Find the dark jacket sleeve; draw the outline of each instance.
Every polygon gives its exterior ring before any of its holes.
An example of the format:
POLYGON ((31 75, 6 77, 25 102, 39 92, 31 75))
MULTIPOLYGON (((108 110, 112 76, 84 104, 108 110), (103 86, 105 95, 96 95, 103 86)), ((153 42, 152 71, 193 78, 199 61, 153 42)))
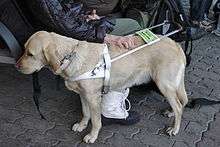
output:
POLYGON ((29 4, 29 8, 35 17, 43 24, 52 30, 59 33, 76 39, 102 43, 106 34, 113 30, 114 23, 113 22, 108 20, 108 18, 103 18, 94 22, 93 21, 87 22, 85 18, 84 11, 81 4, 77 3, 68 3, 68 5, 63 5, 57 0, 36 0, 32 1, 29 0, 25 1, 29 4))

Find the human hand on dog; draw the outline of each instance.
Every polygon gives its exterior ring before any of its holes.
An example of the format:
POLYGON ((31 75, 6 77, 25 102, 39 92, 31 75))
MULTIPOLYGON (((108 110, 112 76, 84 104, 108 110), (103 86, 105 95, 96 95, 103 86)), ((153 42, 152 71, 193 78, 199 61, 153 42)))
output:
POLYGON ((108 33, 104 39, 104 42, 107 43, 118 46, 121 48, 131 49, 137 46, 136 41, 137 43, 137 37, 133 36, 122 36, 110 35, 108 33))
MULTIPOLYGON (((135 47, 135 39, 137 39, 133 36, 127 36, 123 37, 123 36, 110 35, 106 35, 105 39, 104 37, 104 42, 107 43, 115 45, 121 47, 119 48, 123 48, 130 49, 135 47)), ((94 8, 88 16, 87 14, 87 22, 91 20, 98 20, 101 18, 96 14, 96 10, 94 8)))
POLYGON ((87 19, 87 22, 91 20, 99 20, 101 18, 96 14, 96 10, 94 9, 93 9, 90 14, 85 17, 87 17, 86 21, 87 19))

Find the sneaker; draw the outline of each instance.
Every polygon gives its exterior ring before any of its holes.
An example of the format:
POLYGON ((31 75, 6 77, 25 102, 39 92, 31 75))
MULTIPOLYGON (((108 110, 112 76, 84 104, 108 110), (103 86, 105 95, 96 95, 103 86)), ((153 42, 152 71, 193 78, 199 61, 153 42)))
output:
POLYGON ((128 125, 134 124, 138 122, 139 122, 140 118, 139 114, 137 112, 131 111, 129 115, 128 111, 130 110, 131 106, 129 101, 127 98, 129 93, 129 89, 125 89, 124 91, 120 92, 114 91, 110 91, 108 94, 104 95, 103 94, 102 103, 102 121, 103 125, 117 124, 128 125), (126 107, 126 101, 128 105, 127 106, 129 107, 126 107))
POLYGON ((105 126, 114 124, 127 125, 132 125, 138 123, 140 121, 140 117, 139 113, 138 113, 135 111, 130 111, 128 117, 125 119, 124 119, 108 118, 102 115, 102 125, 105 126))
POLYGON ((217 26, 216 30, 212 31, 214 32, 211 32, 218 36, 220 37, 220 16, 219 14, 218 23, 217 21, 217 26))
POLYGON ((131 108, 129 100, 127 98, 129 93, 129 89, 125 89, 125 90, 121 92, 115 91, 111 91, 103 96, 102 101, 102 106, 101 104, 102 110, 102 115, 108 118, 125 119, 128 117, 128 112, 130 109, 131 108), (126 101, 128 104, 128 110, 126 107, 126 101))
POLYGON ((213 33, 217 36, 220 37, 220 29, 217 29, 212 32, 213 33))
POLYGON ((201 38, 207 34, 209 33, 207 32, 203 29, 195 27, 191 27, 191 32, 192 40, 196 40, 201 38))

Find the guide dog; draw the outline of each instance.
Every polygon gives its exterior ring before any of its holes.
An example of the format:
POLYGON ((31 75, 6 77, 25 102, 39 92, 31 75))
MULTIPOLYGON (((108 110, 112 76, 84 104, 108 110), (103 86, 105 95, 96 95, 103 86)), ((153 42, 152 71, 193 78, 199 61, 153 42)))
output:
MULTIPOLYGON (((32 35, 27 41, 25 45, 25 51, 22 57, 18 61, 16 65, 19 71, 25 74, 30 74, 36 71, 38 71, 45 66, 49 66, 54 73, 63 77, 67 88, 79 94, 82 102, 83 116, 82 120, 78 123, 74 124, 72 130, 80 132, 87 127, 88 122, 91 117, 92 127, 91 132, 84 137, 84 141, 87 143, 94 143, 98 136, 99 131, 101 127, 101 103, 103 80, 102 78, 96 79, 90 79, 75 81, 73 82, 68 80, 69 77, 76 77, 94 68, 96 64, 100 61, 104 45, 104 44, 81 41, 63 36, 52 32, 40 31, 32 35), (61 62, 65 56, 72 52, 76 53, 72 59, 70 64, 64 69, 60 69, 61 62)), ((167 129, 167 133, 170 135, 176 135, 179 131, 184 106, 187 104, 188 100, 184 84, 184 79, 186 60, 184 53, 180 45, 179 45, 174 41, 169 38, 165 38, 160 41, 144 48, 138 51, 112 63, 110 84, 111 90, 120 91, 130 87, 144 83, 146 83, 151 80, 155 82, 159 89, 171 106, 175 117, 175 121, 173 126, 167 129)), ((109 45, 109 52, 111 57, 114 57, 123 53, 127 52, 127 49, 121 48, 113 45, 109 45)), ((136 43, 140 46, 144 44, 143 40, 137 36, 138 39, 136 43)))

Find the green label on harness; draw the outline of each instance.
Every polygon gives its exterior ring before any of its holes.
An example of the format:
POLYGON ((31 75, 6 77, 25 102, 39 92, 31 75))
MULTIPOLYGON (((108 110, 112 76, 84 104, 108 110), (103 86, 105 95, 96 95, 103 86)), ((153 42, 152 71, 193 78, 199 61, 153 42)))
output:
POLYGON ((142 30, 135 33, 140 36, 146 43, 149 43, 157 39, 159 38, 153 33, 153 32, 148 29, 143 29, 145 30, 142 30))

